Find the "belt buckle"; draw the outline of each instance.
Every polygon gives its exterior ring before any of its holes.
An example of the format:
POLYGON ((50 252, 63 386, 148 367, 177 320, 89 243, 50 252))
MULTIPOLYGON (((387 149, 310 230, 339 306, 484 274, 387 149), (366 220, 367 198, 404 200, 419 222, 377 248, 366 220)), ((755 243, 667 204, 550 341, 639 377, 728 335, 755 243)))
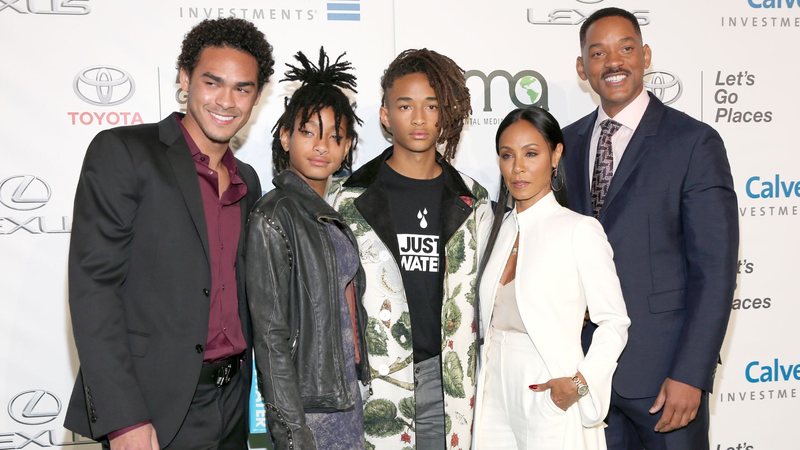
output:
POLYGON ((231 380, 232 365, 233 364, 229 363, 224 366, 217 369, 216 374, 216 384, 217 388, 221 388, 228 384, 231 380))

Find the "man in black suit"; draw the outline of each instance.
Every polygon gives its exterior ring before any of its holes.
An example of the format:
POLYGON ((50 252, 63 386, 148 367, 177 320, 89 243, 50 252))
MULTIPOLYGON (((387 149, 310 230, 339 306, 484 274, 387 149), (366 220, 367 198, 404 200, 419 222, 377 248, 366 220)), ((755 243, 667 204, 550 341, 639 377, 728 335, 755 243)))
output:
POLYGON ((116 128, 98 133, 86 153, 76 193, 69 259, 69 300, 75 340, 81 366, 66 416, 65 427, 100 441, 112 449, 242 449, 247 447, 247 410, 251 372, 251 335, 243 282, 243 229, 249 209, 262 194, 255 170, 234 157, 227 143, 246 123, 274 66, 271 47, 254 25, 238 18, 202 21, 186 35, 178 62, 181 88, 187 93, 187 114, 175 113, 158 123, 116 128))
MULTIPOLYGON (((708 449, 708 399, 730 313, 737 267, 738 234, 737 203, 725 147, 718 133, 709 126, 667 106, 644 90, 643 75, 651 60, 651 49, 643 43, 638 20, 629 12, 616 8, 604 8, 593 13, 580 28, 581 55, 575 64, 580 78, 587 81, 600 98, 600 108, 564 129, 567 188, 571 209, 597 217, 603 226, 614 251, 615 262, 631 323, 628 342, 615 373, 606 436, 609 450, 699 450, 708 449)), ((594 327, 587 326, 585 331, 588 336, 594 327)))

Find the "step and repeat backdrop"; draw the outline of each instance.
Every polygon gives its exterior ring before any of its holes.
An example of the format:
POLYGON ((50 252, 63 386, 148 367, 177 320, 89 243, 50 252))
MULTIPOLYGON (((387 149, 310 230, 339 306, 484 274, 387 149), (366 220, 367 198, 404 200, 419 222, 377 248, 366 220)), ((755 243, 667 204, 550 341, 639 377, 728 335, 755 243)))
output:
MULTIPOLYGON (((499 179, 493 139, 499 121, 515 106, 536 105, 549 109, 564 126, 596 108, 599 100, 575 74, 579 26, 594 9, 607 6, 625 7, 639 18, 645 42, 653 48, 653 62, 646 75, 647 88, 666 103, 715 127, 725 140, 738 196, 741 231, 738 286, 731 304, 732 314, 711 405, 711 443, 714 450, 779 450, 800 448, 796 422, 800 404, 800 348, 794 332, 800 308, 795 265, 800 251, 800 150, 792 130, 798 130, 800 95, 792 79, 799 71, 795 44, 800 33, 800 0, 670 0, 508 0, 503 2, 404 0, 0 0, 0 299, 0 449, 100 448, 63 428, 64 414, 78 366, 67 303, 66 257, 69 244, 73 196, 85 148, 96 133, 109 127, 158 121, 186 104, 177 84, 176 59, 184 33, 202 19, 235 16, 254 22, 275 48, 276 71, 248 125, 232 143, 237 155, 257 168, 265 190, 271 186, 270 130, 283 109, 283 100, 297 85, 277 82, 298 49, 312 55, 323 45, 331 56, 344 52, 356 68, 360 91, 353 98, 363 122, 356 167, 375 156, 389 144, 379 129, 380 75, 396 54, 407 48, 429 47, 452 57, 465 70, 474 112, 463 135, 456 166, 496 193, 499 179)), ((253 430, 263 430, 264 423, 254 396, 253 430)))

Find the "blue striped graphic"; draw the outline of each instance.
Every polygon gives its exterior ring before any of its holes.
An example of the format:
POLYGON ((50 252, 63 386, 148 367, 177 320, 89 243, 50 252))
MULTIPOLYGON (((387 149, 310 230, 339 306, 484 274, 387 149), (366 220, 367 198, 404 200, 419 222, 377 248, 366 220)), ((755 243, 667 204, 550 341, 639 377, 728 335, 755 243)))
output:
POLYGON ((359 0, 338 0, 335 2, 331 2, 327 3, 327 17, 329 21, 360 21, 360 5, 359 0))

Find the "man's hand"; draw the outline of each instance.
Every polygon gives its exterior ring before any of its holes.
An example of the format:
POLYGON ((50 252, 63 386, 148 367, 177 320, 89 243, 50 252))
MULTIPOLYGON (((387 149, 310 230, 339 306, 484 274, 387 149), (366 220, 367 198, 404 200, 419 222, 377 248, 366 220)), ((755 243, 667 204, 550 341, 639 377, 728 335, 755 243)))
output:
POLYGON ((663 409, 662 416, 655 426, 654 431, 665 433, 687 426, 695 418, 700 404, 702 391, 698 388, 678 381, 667 378, 664 382, 656 399, 649 411, 650 414, 655 414, 663 409))
POLYGON ((110 446, 111 450, 160 450, 155 430, 151 423, 141 426, 116 437, 110 441, 110 446))

